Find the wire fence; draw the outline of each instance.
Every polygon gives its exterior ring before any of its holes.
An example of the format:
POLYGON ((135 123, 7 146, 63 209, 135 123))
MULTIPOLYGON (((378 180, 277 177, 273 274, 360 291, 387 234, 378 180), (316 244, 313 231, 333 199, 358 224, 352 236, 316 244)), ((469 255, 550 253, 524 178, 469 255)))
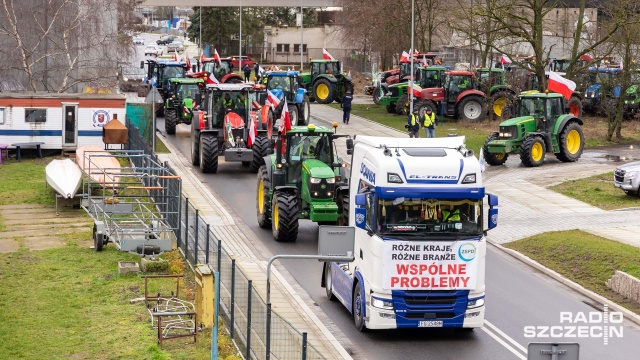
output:
MULTIPOLYGON (((177 210, 177 215, 167 219, 169 224, 177 230, 177 245, 191 265, 206 263, 220 274, 220 315, 227 326, 231 337, 241 350, 246 359, 267 359, 266 344, 270 340, 270 359, 304 359, 315 360, 326 359, 318 350, 307 342, 307 334, 299 331, 273 310, 271 317, 271 330, 269 335, 266 331, 267 308, 266 303, 253 286, 252 282, 236 265, 235 261, 222 246, 221 241, 213 232, 208 223, 200 216, 199 211, 190 203, 188 198, 181 195, 178 201, 165 205, 177 210)), ((142 150, 156 160, 158 159, 141 135, 139 129, 127 122, 129 133, 129 149, 142 150)), ((168 191, 180 191, 182 190, 173 188, 168 191)), ((172 174, 177 174, 171 169, 172 174)))

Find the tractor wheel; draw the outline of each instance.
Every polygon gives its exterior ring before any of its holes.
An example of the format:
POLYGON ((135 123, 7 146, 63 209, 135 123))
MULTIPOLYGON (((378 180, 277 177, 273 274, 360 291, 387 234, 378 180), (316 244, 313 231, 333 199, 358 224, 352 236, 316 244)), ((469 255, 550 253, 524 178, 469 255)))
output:
POLYGON ((196 131, 192 125, 191 136, 191 161, 192 165, 198 166, 199 164, 199 141, 200 135, 199 131, 196 131))
POLYGON ((379 105, 379 101, 381 96, 381 88, 379 87, 377 87, 373 89, 373 95, 372 93, 373 98, 373 102, 377 105, 379 105))
POLYGON ((583 110, 583 106, 581 101, 578 97, 574 95, 570 99, 568 103, 569 113, 578 118, 582 117, 583 110))
POLYGON ((302 103, 300 106, 300 110, 299 119, 297 125, 304 126, 308 125, 309 124, 310 116, 310 105, 309 96, 305 95, 302 103))
POLYGON ((420 101, 419 101, 414 104, 414 108, 418 108, 418 114, 421 116, 426 113, 426 108, 431 108, 432 112, 437 115, 437 105, 433 102, 429 100, 422 100, 420 101))
POLYGON ((482 149, 484 158, 486 162, 490 165, 495 166, 503 165, 506 161, 508 157, 508 153, 490 153, 488 148, 489 142, 497 139, 498 138, 497 134, 490 134, 485 141, 482 149))
POLYGON ((98 252, 102 251, 103 250, 104 240, 103 242, 104 235, 101 235, 97 234, 97 228, 95 224, 94 223, 93 231, 94 249, 98 252))
POLYGON ((409 107, 409 98, 408 94, 404 94, 398 98, 397 102, 395 106, 395 110, 396 114, 401 115, 407 115, 409 107))
POLYGON ((298 108, 296 104, 290 104, 289 106, 288 104, 288 109, 290 118, 290 122, 292 126, 294 126, 298 124, 299 119, 299 115, 298 108))
POLYGON ((258 169, 257 192, 257 196, 256 200, 257 208, 257 217, 258 223, 261 228, 269 228, 271 225, 271 212, 270 205, 271 203, 269 195, 271 187, 271 181, 266 166, 264 165, 258 169))
POLYGON ((260 135, 255 138, 255 142, 252 145, 253 158, 250 164, 250 172, 257 173, 259 169, 259 167, 265 164, 264 157, 269 155, 269 142, 266 136, 260 135))
POLYGON ((316 81, 314 85, 313 90, 314 96, 317 102, 321 104, 328 104, 333 102, 334 96, 334 90, 332 85, 329 80, 323 78, 316 81))
POLYGON ((564 127, 560 134, 559 140, 560 152, 555 154, 558 159, 563 162, 574 162, 578 160, 583 152, 584 144, 584 137, 581 126, 577 122, 573 121, 564 127))
POLYGON ((349 224, 349 211, 350 203, 348 189, 347 191, 339 195, 338 202, 339 207, 339 211, 340 211, 342 216, 338 221, 338 225, 341 226, 348 226, 349 224))
POLYGON ((536 167, 541 165, 544 161, 546 150, 545 144, 541 136, 533 136, 526 138, 521 146, 520 153, 521 162, 527 167, 536 167))
POLYGON ((167 134, 169 135, 173 135, 176 133, 177 119, 177 111, 178 110, 174 109, 173 110, 169 110, 166 112, 165 123, 165 129, 167 134))
POLYGON ((486 101, 482 98, 478 96, 467 96, 459 103, 458 108, 458 118, 463 120, 474 121, 479 121, 484 117, 487 112, 487 105, 486 101))
POLYGON ((509 105, 512 100, 513 96, 510 92, 506 91, 496 91, 490 98, 489 106, 490 120, 498 120, 505 117, 504 111, 509 105))
POLYGON ((387 105, 386 108, 387 112, 392 114, 396 113, 395 106, 396 105, 387 105))
POLYGON ((275 240, 279 242, 292 242, 296 241, 298 232, 298 200, 296 195, 276 190, 272 198, 272 204, 271 208, 272 212, 272 233, 275 240))
POLYGON ((218 151, 219 153, 218 144, 218 140, 216 136, 212 134, 201 134, 200 137, 199 147, 200 159, 200 168, 203 173, 216 173, 218 166, 218 151))

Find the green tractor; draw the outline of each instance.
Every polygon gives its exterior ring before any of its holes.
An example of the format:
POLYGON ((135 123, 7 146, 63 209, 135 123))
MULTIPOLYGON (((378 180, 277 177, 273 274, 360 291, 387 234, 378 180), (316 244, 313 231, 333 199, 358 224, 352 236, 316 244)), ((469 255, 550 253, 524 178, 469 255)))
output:
POLYGON ((334 101, 340 102, 344 94, 349 90, 353 95, 353 84, 350 78, 341 73, 341 66, 338 60, 311 60, 311 73, 301 73, 302 81, 309 94, 310 101, 316 101, 321 104, 328 104, 334 101))
POLYGON ((201 103, 202 97, 200 88, 205 86, 203 79, 187 78, 172 78, 169 83, 168 96, 165 103, 165 129, 167 134, 171 135, 175 134, 177 124, 181 123, 191 125, 194 108, 201 103))
POLYGON ((279 135, 276 141, 275 154, 265 157, 265 164, 259 168, 257 180, 257 218, 259 226, 263 228, 271 228, 275 240, 281 242, 294 242, 298 237, 298 220, 309 219, 320 224, 347 224, 349 199, 348 175, 337 156, 333 142, 335 138, 348 136, 335 134, 331 129, 311 124, 307 126, 295 126, 284 135, 279 135))
POLYGON ((563 162, 574 162, 578 160, 582 153, 585 141, 582 129, 583 121, 571 114, 565 114, 565 99, 561 94, 553 93, 540 93, 536 91, 529 91, 520 94, 514 105, 517 117, 501 122, 499 131, 491 134, 485 141, 483 148, 483 156, 486 162, 491 165, 501 165, 505 163, 509 154, 519 153, 521 161, 526 167, 537 167, 543 163, 547 152, 553 152, 558 159, 563 162))
POLYGON ((481 68, 476 70, 479 84, 479 90, 484 92, 489 100, 488 106, 490 119, 496 120, 508 114, 503 114, 503 109, 513 102, 516 96, 515 91, 509 86, 505 84, 505 73, 503 69, 499 68, 481 68))
MULTIPOLYGON (((379 101, 380 105, 386 106, 387 112, 402 115, 406 115, 408 111, 409 105, 408 82, 402 82, 388 86, 388 91, 379 101)), ((416 84, 425 89, 442 88, 444 83, 446 68, 439 66, 430 66, 428 67, 420 67, 416 74, 416 84)))

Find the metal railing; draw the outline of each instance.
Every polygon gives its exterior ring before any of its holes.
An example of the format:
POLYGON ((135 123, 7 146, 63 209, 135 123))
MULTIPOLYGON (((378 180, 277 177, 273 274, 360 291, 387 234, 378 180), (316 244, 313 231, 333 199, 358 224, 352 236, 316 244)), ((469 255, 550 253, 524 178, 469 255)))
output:
MULTIPOLYGON (((272 359, 307 359, 312 360, 326 359, 316 348, 307 342, 307 334, 299 331, 277 313, 272 311, 270 335, 266 333, 267 306, 265 301, 254 288, 251 280, 236 265, 235 261, 222 246, 222 242, 214 233, 195 207, 182 195, 178 204, 166 204, 173 209, 178 209, 178 216, 166 220, 177 230, 177 245, 190 265, 205 263, 220 273, 220 313, 229 331, 231 337, 241 350, 246 359, 266 359, 266 342, 269 337, 272 359)), ((127 123, 129 130, 129 149, 138 149, 150 154, 157 160, 157 156, 153 154, 149 146, 140 135, 138 129, 127 123)))

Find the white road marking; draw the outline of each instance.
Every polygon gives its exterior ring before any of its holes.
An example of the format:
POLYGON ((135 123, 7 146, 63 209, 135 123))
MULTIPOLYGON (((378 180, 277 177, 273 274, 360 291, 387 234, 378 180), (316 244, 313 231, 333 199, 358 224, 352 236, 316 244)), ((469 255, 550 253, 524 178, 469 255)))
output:
POLYGON ((520 350, 525 354, 527 354, 527 349, 519 343, 502 331, 497 327, 485 319, 485 325, 488 325, 491 329, 504 338, 520 350))
POLYGON ((499 337, 499 336, 492 332, 485 326, 486 327, 482 327, 482 330, 497 341, 497 342, 510 351, 518 358, 522 360, 527 360, 527 357, 523 355, 520 353, 499 337))

